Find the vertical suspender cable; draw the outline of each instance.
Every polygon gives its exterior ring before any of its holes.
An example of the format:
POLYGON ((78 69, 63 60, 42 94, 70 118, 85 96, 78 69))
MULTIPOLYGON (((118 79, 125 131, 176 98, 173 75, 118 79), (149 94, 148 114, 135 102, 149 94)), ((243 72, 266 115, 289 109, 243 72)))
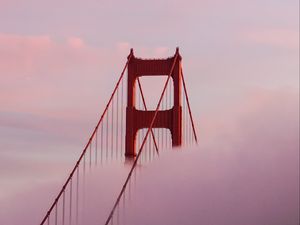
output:
POLYGON ((58 206, 58 202, 55 206, 55 225, 57 225, 57 221, 58 215, 57 216, 58 212, 57 210, 58 206))
MULTIPOLYGON (((165 141, 164 137, 165 129, 162 129, 162 149, 164 149, 164 139, 165 141)), ((165 109, 164 104, 165 100, 164 102, 164 97, 163 95, 162 105, 162 109, 164 112, 165 109)), ((165 123, 165 118, 163 115, 163 119, 165 123)))
POLYGON ((86 159, 86 157, 84 154, 83 161, 83 175, 85 178, 85 173, 86 161, 85 163, 86 159))
POLYGON ((100 158, 101 162, 102 165, 103 160, 103 123, 101 123, 101 137, 100 135, 101 139, 100 137, 101 142, 100 147, 100 154, 101 160, 100 158))
MULTIPOLYGON (((172 79, 171 79, 168 85, 169 85, 169 104, 168 109, 171 109, 171 95, 172 97, 171 88, 171 83, 172 79)), ((172 147, 171 146, 171 134, 168 139, 168 148, 172 147)), ((168 129, 168 133, 169 135, 169 131, 168 129)))
MULTIPOLYGON (((190 121, 188 119, 188 115, 187 106, 185 105, 185 109, 186 119, 185 117, 186 123, 186 140, 188 146, 189 144, 189 123, 190 121)), ((185 102, 186 104, 186 95, 185 97, 185 102)))
MULTIPOLYGON (((140 141, 141 135, 140 130, 138 130, 137 139, 137 148, 139 148, 141 142, 140 141)), ((139 91, 137 95, 138 97, 138 109, 141 110, 141 98, 140 93, 139 91)), ((140 91, 140 86, 139 89, 140 91)))
POLYGON ((70 192, 69 207, 70 207, 69 212, 69 225, 72 225, 72 177, 69 184, 70 186, 70 192))
POLYGON ((65 223, 65 190, 63 193, 63 205, 62 218, 62 225, 66 224, 65 223))
MULTIPOLYGON (((169 83, 168 83, 166 91, 166 97, 165 95, 166 99, 165 97, 166 105, 166 110, 168 110, 168 106, 169 102, 168 103, 169 97, 169 83)), ((166 127, 165 132, 166 130, 165 141, 166 146, 165 149, 169 148, 168 147, 168 137, 167 139, 168 135, 168 130, 166 127)), ((166 116, 166 125, 167 123, 168 118, 166 116)))
POLYGON ((108 155, 108 148, 109 150, 108 144, 108 140, 109 126, 109 109, 107 110, 106 121, 106 161, 107 163, 108 155))
MULTIPOLYGON (((168 109, 171 109, 172 105, 172 89, 171 91, 172 84, 172 80, 170 80, 169 85, 169 105, 168 109)), ((171 140, 171 134, 168 142, 169 143, 168 147, 171 148, 172 143, 171 142, 172 138, 171 140)), ((168 132, 169 134, 169 131, 168 132)))
MULTIPOLYGON (((165 127, 164 132, 164 145, 165 143, 164 148, 165 150, 167 147, 167 130, 165 127)), ((165 94, 164 98, 165 96, 164 103, 165 101, 165 106, 164 110, 167 110, 167 105, 168 95, 167 97, 168 93, 167 91, 168 89, 167 90, 168 85, 166 88, 165 94)), ((167 122, 167 118, 165 115, 164 120, 165 118, 165 125, 167 122)))
POLYGON ((187 120, 187 125, 188 139, 188 145, 190 146, 191 145, 190 141, 191 137, 190 139, 191 136, 190 127, 190 122, 191 121, 187 120))
POLYGON ((183 144, 186 145, 185 138, 185 108, 184 97, 182 94, 182 130, 183 144))
POLYGON ((89 167, 91 170, 92 156, 92 142, 90 142, 89 151, 89 167))
POLYGON ((124 79, 122 79, 121 86, 121 141, 120 154, 122 159, 123 143, 123 139, 124 141, 123 136, 123 113, 124 107, 123 103, 124 93, 123 94, 124 90, 124 79))
POLYGON ((187 145, 188 144, 187 135, 187 128, 188 124, 186 123, 188 123, 187 118, 186 103, 185 93, 183 97, 184 101, 184 116, 185 130, 185 144, 187 145))
POLYGON ((83 170, 82 177, 83 175, 82 182, 82 202, 83 216, 84 216, 85 211, 85 207, 86 197, 85 199, 86 194, 85 189, 86 183, 86 179, 85 164, 85 157, 84 155, 83 162, 83 170))
POLYGON ((110 148, 111 154, 111 161, 113 158, 113 150, 114 152, 113 145, 113 141, 114 143, 113 139, 114 125, 114 120, 113 122, 114 116, 114 98, 112 101, 112 106, 111 121, 111 150, 110 148))
POLYGON ((193 119, 191 110, 188 96, 185 82, 182 68, 181 71, 181 75, 183 83, 184 90, 186 97, 187 104, 190 118, 192 126, 193 134, 194 134, 194 138, 197 144, 198 140, 197 142, 197 137, 196 133, 193 119))
POLYGON ((78 225, 79 208, 79 168, 80 168, 79 166, 77 170, 76 185, 76 224, 78 225))
POLYGON ((96 132, 95 139, 96 137, 95 142, 95 165, 97 165, 97 157, 98 159, 97 153, 98 149, 97 151, 98 145, 98 127, 96 132))
POLYGON ((117 100, 116 105, 117 103, 116 110, 116 155, 115 153, 116 158, 117 158, 119 154, 118 153, 119 149, 118 148, 118 142, 119 140, 118 141, 119 136, 118 138, 119 134, 118 136, 119 131, 118 126, 119 118, 118 120, 119 114, 119 92, 118 94, 119 90, 118 92, 119 89, 117 89, 117 94, 116 96, 117 100))
POLYGON ((117 207, 117 225, 119 225, 120 220, 119 218, 120 214, 119 216, 120 213, 119 210, 120 212, 119 208, 119 204, 117 207))

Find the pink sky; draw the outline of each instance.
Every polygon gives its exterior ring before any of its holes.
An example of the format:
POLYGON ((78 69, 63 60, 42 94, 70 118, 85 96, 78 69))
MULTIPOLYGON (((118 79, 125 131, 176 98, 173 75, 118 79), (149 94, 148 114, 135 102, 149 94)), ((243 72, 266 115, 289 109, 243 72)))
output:
POLYGON ((0 178, 0 199, 9 196, 13 197, 23 190, 19 187, 29 182, 39 184, 44 182, 42 173, 35 172, 39 168, 52 178, 61 176, 62 172, 56 171, 42 170, 42 163, 34 164, 38 160, 44 160, 50 168, 52 163, 61 160, 60 168, 65 168, 64 163, 71 163, 75 160, 106 103, 124 64, 130 48, 134 48, 136 56, 148 58, 157 57, 161 58, 173 55, 176 47, 180 47, 193 113, 203 146, 209 146, 217 138, 235 137, 243 144, 243 137, 239 137, 241 127, 248 127, 247 132, 258 143, 250 143, 254 146, 265 141, 255 132, 259 130, 267 137, 266 148, 271 151, 271 139, 280 137, 277 132, 282 133, 292 132, 293 141, 283 136, 281 143, 288 141, 290 148, 299 147, 299 139, 295 138, 299 131, 299 2, 294 0, 280 1, 261 0, 247 1, 225 0, 201 1, 190 0, 184 1, 121 1, 117 2, 99 1, 44 1, 32 0, 26 1, 0 0, 0 178), (272 132, 264 130, 265 126, 273 128, 272 132), (63 147, 63 158, 58 157, 63 147), (22 178, 17 174, 21 169, 23 173, 22 178), (277 115, 282 119, 278 122, 277 115))

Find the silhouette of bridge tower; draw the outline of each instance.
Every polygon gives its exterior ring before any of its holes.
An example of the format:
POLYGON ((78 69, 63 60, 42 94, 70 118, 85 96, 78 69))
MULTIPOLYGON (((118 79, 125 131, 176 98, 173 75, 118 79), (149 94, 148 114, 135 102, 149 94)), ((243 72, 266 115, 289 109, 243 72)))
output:
POLYGON ((137 155, 136 148, 136 135, 138 130, 144 128, 149 128, 152 120, 154 117, 155 111, 147 110, 136 110, 136 87, 138 78, 144 76, 168 76, 171 70, 171 76, 173 83, 173 108, 166 110, 158 110, 155 120, 151 128, 166 128, 170 130, 172 141, 172 146, 180 146, 182 142, 182 117, 181 94, 181 88, 182 84, 181 75, 182 68, 181 67, 181 58, 178 47, 174 56, 166 59, 144 59, 136 58, 131 49, 130 58, 128 65, 128 83, 127 96, 126 119, 126 134, 125 155, 129 157, 133 157, 137 155))

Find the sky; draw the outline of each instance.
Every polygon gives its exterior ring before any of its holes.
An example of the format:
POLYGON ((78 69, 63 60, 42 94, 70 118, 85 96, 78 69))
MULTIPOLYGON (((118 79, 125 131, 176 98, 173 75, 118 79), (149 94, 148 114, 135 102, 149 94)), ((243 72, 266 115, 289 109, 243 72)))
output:
MULTIPOLYGON (((223 140, 229 137, 234 143, 238 141, 241 145, 235 148, 244 148, 248 151, 263 146, 271 152, 273 146, 280 142, 281 150, 292 149, 294 158, 299 158, 299 153, 293 150, 299 147, 299 0, 256 0, 250 1, 238 0, 136 1, 101 1, 59 0, 45 1, 29 0, 25 1, 7 0, 0 0, 0 184, 0 199, 10 199, 51 181, 64 179, 63 173, 76 159, 106 104, 129 53, 130 48, 133 48, 136 56, 146 58, 165 58, 173 55, 177 46, 179 47, 194 118, 199 136, 201 148, 212 148, 216 140, 223 140), (246 127, 246 134, 240 131, 246 127)), ((151 90, 151 82, 146 89, 151 90)))

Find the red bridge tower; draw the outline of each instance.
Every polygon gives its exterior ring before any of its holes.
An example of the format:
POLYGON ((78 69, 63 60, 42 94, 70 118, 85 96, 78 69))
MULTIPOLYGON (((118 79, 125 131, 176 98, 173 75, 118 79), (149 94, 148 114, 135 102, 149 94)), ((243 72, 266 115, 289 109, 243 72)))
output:
POLYGON ((182 117, 181 94, 181 71, 181 57, 177 48, 174 56, 166 59, 144 59, 136 58, 133 54, 133 50, 131 50, 130 57, 128 64, 128 86, 126 116, 126 126, 125 155, 128 157, 134 157, 137 153, 135 147, 136 134, 139 129, 145 128, 149 128, 151 122, 154 116, 155 111, 145 111, 136 109, 136 97, 135 99, 136 78, 143 76, 168 76, 171 70, 173 63, 175 63, 175 66, 172 72, 170 82, 173 81, 174 89, 174 103, 172 108, 168 110, 159 110, 152 128, 166 128, 170 130, 172 141, 172 146, 180 146, 182 142, 182 117))

